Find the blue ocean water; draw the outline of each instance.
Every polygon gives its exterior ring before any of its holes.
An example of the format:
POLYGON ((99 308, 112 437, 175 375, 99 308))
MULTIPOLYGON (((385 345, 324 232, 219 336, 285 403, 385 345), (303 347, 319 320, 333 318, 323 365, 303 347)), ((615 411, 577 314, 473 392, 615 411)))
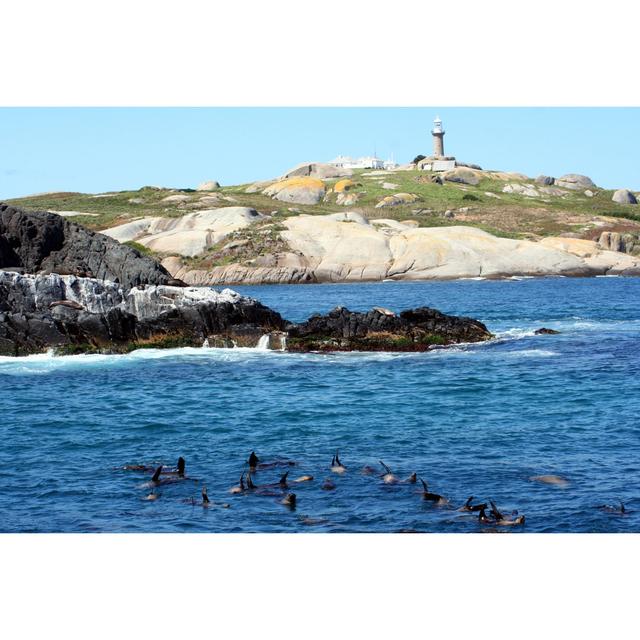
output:
MULTIPOLYGON (((640 279, 612 278, 579 279, 549 278, 516 280, 236 287, 296 321, 340 304, 359 311, 378 305, 398 310, 424 305, 482 320, 497 337, 492 343, 442 349, 422 354, 292 354, 246 349, 141 350, 125 356, 93 356, 1 358, 0 530, 6 532, 476 532, 492 530, 457 509, 470 494, 483 501, 492 498, 503 512, 526 514, 525 527, 500 529, 511 532, 639 532, 640 524, 640 279), (295 511, 281 505, 279 493, 231 495, 248 455, 254 449, 263 460, 291 459, 290 478, 311 473, 315 480, 295 486, 298 501, 295 511), (146 502, 148 473, 121 470, 126 463, 174 464, 179 454, 186 458, 189 479, 157 488, 158 500, 146 502), (363 465, 379 466, 381 459, 402 479, 415 471, 428 481, 430 490, 448 497, 450 506, 435 506, 422 500, 416 484, 384 485, 379 477, 361 474, 363 465), (568 480, 566 486, 543 484, 529 478, 552 473, 568 480), (336 448, 348 472, 339 477, 328 470, 336 448), (203 482, 214 505, 206 510, 198 501, 203 482), (611 513, 597 507, 616 504, 623 500, 627 514, 611 513), (544 326, 560 330, 560 335, 533 335, 534 329, 544 326), (337 488, 323 492, 321 482, 331 476, 337 488)), ((282 467, 259 471, 254 479, 258 486, 277 482, 282 467)))

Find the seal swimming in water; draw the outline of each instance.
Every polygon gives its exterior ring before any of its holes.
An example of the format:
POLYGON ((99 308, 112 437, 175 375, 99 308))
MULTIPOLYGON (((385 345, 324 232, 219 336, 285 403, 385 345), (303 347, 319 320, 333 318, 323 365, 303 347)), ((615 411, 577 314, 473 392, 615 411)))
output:
POLYGON ((127 471, 139 471, 150 472, 155 470, 155 467, 147 465, 141 464, 133 464, 131 465, 124 465, 122 468, 118 467, 115 469, 121 469, 127 471))
POLYGON ((311 475, 303 475, 293 480, 294 483, 299 483, 311 481, 315 478, 311 475))
POLYGON ((462 507, 459 508, 458 511, 475 512, 487 509, 488 505, 485 503, 473 505, 470 503, 474 500, 474 496, 469 496, 469 497, 462 507))
POLYGON ((541 475, 537 476, 531 476, 529 479, 530 481, 557 486, 563 488, 569 486, 569 481, 562 477, 555 475, 541 475))
POLYGON ((289 473, 283 475, 278 483, 273 483, 265 485, 256 485, 253 481, 251 468, 247 474, 247 489, 256 495, 263 496, 269 496, 276 497, 282 495, 281 491, 287 488, 286 481, 286 475, 289 473))
POLYGON ((321 489, 327 491, 336 489, 336 486, 334 482, 330 479, 325 479, 321 487, 321 489))
POLYGON ((240 477, 239 484, 239 485, 233 487, 228 491, 233 494, 237 494, 242 493, 246 491, 246 488, 244 482, 244 470, 243 470, 240 477))
POLYGON ((152 477, 150 482, 156 485, 160 484, 160 477, 162 470, 162 465, 158 466, 160 467, 157 467, 152 477))
POLYGON ((157 486, 175 483, 189 479, 184 474, 184 459, 183 462, 177 471, 168 474, 171 477, 163 478, 159 477, 162 475, 167 475, 163 470, 164 468, 162 464, 155 469, 153 476, 146 486, 157 486))
POLYGON ((252 451, 249 457, 248 462, 249 466, 252 471, 256 471, 259 469, 267 469, 277 467, 296 466, 296 462, 292 460, 282 459, 277 459, 273 461, 269 462, 261 462, 257 455, 252 451))
POLYGON ((626 515, 630 512, 625 508, 625 506, 619 498, 618 500, 620 507, 616 507, 609 505, 600 505, 599 509, 608 513, 619 515, 626 515))
POLYGON ((394 484, 398 482, 396 477, 385 463, 379 460, 379 462, 385 470, 385 473, 381 476, 384 483, 387 484, 394 484))
POLYGON ((281 502, 281 504, 287 506, 291 509, 295 509, 297 502, 297 498, 295 493, 288 493, 285 497, 281 502))
MULTIPOLYGON (((198 505, 204 508, 208 508, 216 506, 219 506, 223 508, 229 508, 230 505, 228 503, 224 503, 216 504, 210 500, 209 495, 208 497, 207 487, 203 486, 201 490, 201 501, 198 505)), ((194 497, 183 501, 194 506, 198 504, 194 497)))
POLYGON ((481 509, 479 513, 479 522, 486 524, 495 524, 501 526, 510 526, 521 525, 525 523, 525 515, 517 515, 517 510, 513 515, 517 516, 511 519, 505 517, 498 509, 493 501, 489 500, 491 507, 490 514, 491 518, 486 516, 485 509, 481 509))
POLYGON ((407 478, 406 482, 410 484, 415 484, 417 481, 417 474, 418 473, 414 472, 407 478))
POLYGON ((362 469, 361 471, 363 475, 373 475, 377 473, 377 470, 373 467, 369 465, 365 465, 362 469))
POLYGON ((438 494, 429 491, 427 483, 421 478, 420 479, 423 486, 423 491, 422 495, 423 499, 432 502, 439 504, 446 504, 448 501, 442 496, 438 494))
POLYGON ((337 451, 335 456, 332 459, 330 470, 335 473, 342 474, 346 472, 346 468, 341 462, 339 458, 339 452, 337 451))
POLYGON ((185 476, 185 469, 186 463, 184 458, 181 455, 178 459, 176 469, 175 471, 165 471, 162 473, 169 474, 176 474, 183 479, 185 476))

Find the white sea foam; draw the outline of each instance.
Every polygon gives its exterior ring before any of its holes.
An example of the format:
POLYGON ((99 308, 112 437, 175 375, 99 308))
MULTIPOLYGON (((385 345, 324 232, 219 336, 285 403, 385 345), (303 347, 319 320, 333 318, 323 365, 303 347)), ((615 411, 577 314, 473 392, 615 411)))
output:
POLYGON ((495 335, 498 340, 503 340, 508 339, 515 340, 535 336, 535 328, 527 328, 513 327, 502 331, 495 332, 495 335))
POLYGON ((542 349, 523 349, 525 350, 513 351, 501 354, 501 357, 511 358, 528 357, 551 357, 560 355, 559 353, 554 351, 542 349))
POLYGON ((269 334, 266 334, 261 336, 256 347, 257 350, 261 351, 268 350, 269 348, 270 338, 269 334))

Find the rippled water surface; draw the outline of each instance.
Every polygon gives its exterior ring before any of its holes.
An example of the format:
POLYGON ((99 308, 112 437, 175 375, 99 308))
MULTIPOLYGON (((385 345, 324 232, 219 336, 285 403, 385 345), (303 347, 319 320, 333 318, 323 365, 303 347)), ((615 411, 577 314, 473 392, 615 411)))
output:
MULTIPOLYGON (((126 356, 96 356, 1 358, 0 531, 240 532, 343 531, 389 532, 398 531, 476 532, 488 530, 471 517, 455 510, 469 496, 494 499, 502 511, 526 514, 525 532, 640 532, 640 301, 640 280, 619 278, 559 279, 334 285, 237 287, 296 321, 341 304, 357 311, 379 305, 398 310, 424 305, 482 320, 497 337, 492 343, 439 350, 424 354, 291 354, 242 349, 141 350, 126 356), (295 511, 281 505, 279 493, 230 495, 251 449, 266 461, 284 458, 297 461, 289 476, 314 475, 314 481, 295 486, 298 502, 295 511), (185 456, 190 479, 158 488, 156 501, 146 501, 148 474, 117 469, 127 463, 174 464, 179 455, 185 456), (382 459, 401 479, 416 471, 429 482, 429 489, 449 497, 450 507, 437 507, 423 501, 415 484, 384 485, 379 477, 363 475, 361 469, 382 459), (569 481, 565 487, 530 481, 532 475, 555 474, 569 481), (340 477, 328 468, 336 448, 348 472, 340 477), (198 497, 204 482, 212 502, 230 505, 202 509, 198 497), (625 503, 626 515, 605 512, 599 505, 625 503), (560 336, 532 335, 541 325, 561 330, 560 336), (330 475, 336 484, 335 491, 322 491, 320 485, 330 475)), ((254 480, 260 485, 276 482, 282 469, 260 470, 254 480)))

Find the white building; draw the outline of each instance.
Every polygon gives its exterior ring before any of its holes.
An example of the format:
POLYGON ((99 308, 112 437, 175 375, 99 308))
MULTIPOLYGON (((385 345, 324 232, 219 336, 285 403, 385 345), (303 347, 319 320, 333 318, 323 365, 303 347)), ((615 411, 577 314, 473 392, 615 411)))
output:
POLYGON ((384 169, 387 170, 393 170, 397 168, 398 168, 399 164, 395 162, 394 158, 392 153, 391 158, 386 160, 384 163, 384 169))
POLYGON ((339 155, 328 163, 329 164, 337 167, 351 169, 385 169, 385 162, 375 156, 368 156, 355 159, 351 157, 339 155))

